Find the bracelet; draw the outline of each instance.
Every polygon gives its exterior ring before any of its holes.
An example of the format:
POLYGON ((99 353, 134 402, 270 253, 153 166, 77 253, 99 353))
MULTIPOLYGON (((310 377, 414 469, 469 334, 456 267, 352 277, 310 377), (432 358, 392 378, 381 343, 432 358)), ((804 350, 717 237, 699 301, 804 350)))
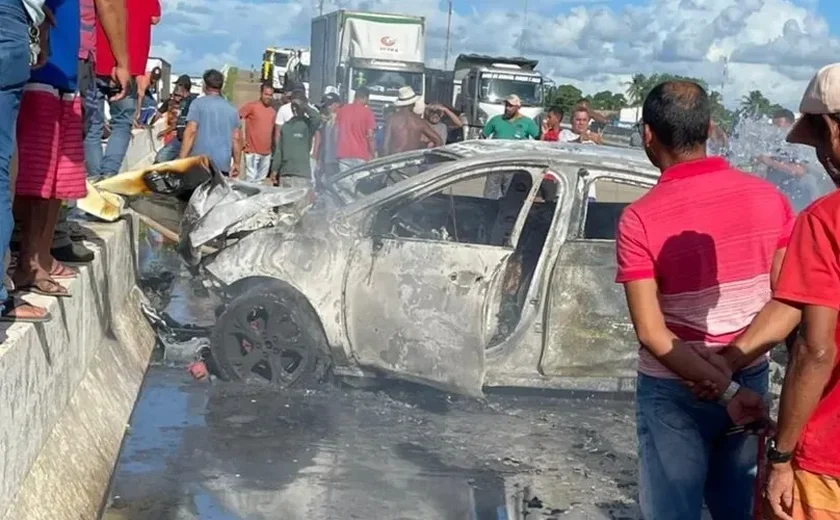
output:
POLYGON ((737 382, 731 381, 728 386, 725 390, 720 397, 719 402, 725 406, 729 404, 734 398, 736 394, 737 394, 741 387, 737 382))

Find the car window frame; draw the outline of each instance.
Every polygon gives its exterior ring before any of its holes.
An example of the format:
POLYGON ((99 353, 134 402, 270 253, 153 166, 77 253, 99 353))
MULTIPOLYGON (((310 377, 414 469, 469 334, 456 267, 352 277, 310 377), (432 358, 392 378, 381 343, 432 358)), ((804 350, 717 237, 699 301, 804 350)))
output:
POLYGON ((609 239, 589 238, 585 237, 585 227, 588 214, 588 195, 590 187, 595 183, 602 180, 607 180, 628 186, 646 188, 648 192, 656 185, 657 180, 640 174, 613 170, 582 167, 578 174, 575 205, 573 211, 573 217, 570 223, 570 231, 567 241, 579 241, 609 243, 615 243, 616 239, 609 239))
POLYGON ((470 247, 487 247, 511 251, 515 251, 525 222, 536 195, 543 181, 542 174, 549 166, 548 160, 543 165, 531 164, 513 165, 509 164, 480 165, 471 167, 452 175, 443 176, 413 192, 403 193, 397 197, 388 199, 368 209, 368 213, 365 218, 364 231, 364 238, 415 241, 442 244, 455 244, 470 247), (403 203, 408 204, 423 200, 452 185, 480 177, 511 170, 526 172, 530 174, 532 178, 531 188, 522 205, 511 233, 509 245, 502 246, 420 238, 397 237, 393 235, 378 234, 374 232, 374 224, 380 213, 403 203), (528 211, 524 211, 527 206, 528 211))

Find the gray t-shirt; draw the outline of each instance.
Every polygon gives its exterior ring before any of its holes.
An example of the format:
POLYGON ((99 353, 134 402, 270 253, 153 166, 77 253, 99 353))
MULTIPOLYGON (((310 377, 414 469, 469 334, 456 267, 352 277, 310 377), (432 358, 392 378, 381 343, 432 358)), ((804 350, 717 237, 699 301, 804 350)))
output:
POLYGON ((449 130, 447 125, 443 122, 439 122, 433 125, 432 125, 435 131, 441 138, 445 146, 446 142, 447 144, 449 130))
POLYGON ((221 172, 229 172, 232 158, 232 138, 234 130, 240 128, 241 123, 236 109, 226 100, 218 95, 206 95, 194 100, 190 105, 187 122, 195 121, 198 125, 196 138, 191 152, 192 156, 207 155, 221 172))

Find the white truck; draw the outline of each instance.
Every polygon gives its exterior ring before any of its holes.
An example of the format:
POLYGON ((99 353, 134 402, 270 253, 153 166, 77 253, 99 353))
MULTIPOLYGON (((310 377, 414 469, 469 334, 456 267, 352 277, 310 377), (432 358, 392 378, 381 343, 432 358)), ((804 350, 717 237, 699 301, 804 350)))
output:
POLYGON ((371 93, 370 106, 380 123, 384 118, 385 107, 397 100, 399 87, 410 86, 419 95, 423 96, 425 67, 424 60, 425 19, 421 17, 395 14, 385 14, 339 10, 313 19, 311 31, 311 58, 310 77, 313 102, 318 102, 328 86, 336 87, 345 102, 352 102, 355 90, 365 85, 371 93))
POLYGON ((309 96, 310 82, 309 75, 310 77, 311 51, 307 48, 297 50, 290 60, 286 77, 286 83, 291 82, 304 85, 308 97, 309 96))
POLYGON ((290 61, 297 55, 297 51, 292 48, 280 48, 270 47, 265 50, 263 57, 262 76, 262 81, 270 83, 274 88, 275 92, 282 92, 285 85, 286 75, 289 69, 290 61))
POLYGON ((543 115, 543 95, 545 79, 536 69, 538 61, 525 58, 509 58, 469 54, 462 54, 456 59, 453 78, 454 84, 453 105, 462 115, 466 128, 466 138, 477 138, 485 123, 492 117, 503 113, 505 99, 512 94, 518 95, 522 103, 521 114, 538 120, 543 115))

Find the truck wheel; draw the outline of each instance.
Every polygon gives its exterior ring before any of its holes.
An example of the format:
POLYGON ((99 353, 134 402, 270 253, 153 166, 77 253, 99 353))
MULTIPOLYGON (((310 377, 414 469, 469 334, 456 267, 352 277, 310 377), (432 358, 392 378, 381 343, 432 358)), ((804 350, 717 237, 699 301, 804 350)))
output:
POLYGON ((318 317, 305 298, 295 290, 283 284, 269 284, 258 287, 253 287, 231 301, 217 319, 211 335, 211 350, 221 378, 227 381, 250 381, 265 382, 285 388, 320 382, 331 363, 326 340, 318 317))

